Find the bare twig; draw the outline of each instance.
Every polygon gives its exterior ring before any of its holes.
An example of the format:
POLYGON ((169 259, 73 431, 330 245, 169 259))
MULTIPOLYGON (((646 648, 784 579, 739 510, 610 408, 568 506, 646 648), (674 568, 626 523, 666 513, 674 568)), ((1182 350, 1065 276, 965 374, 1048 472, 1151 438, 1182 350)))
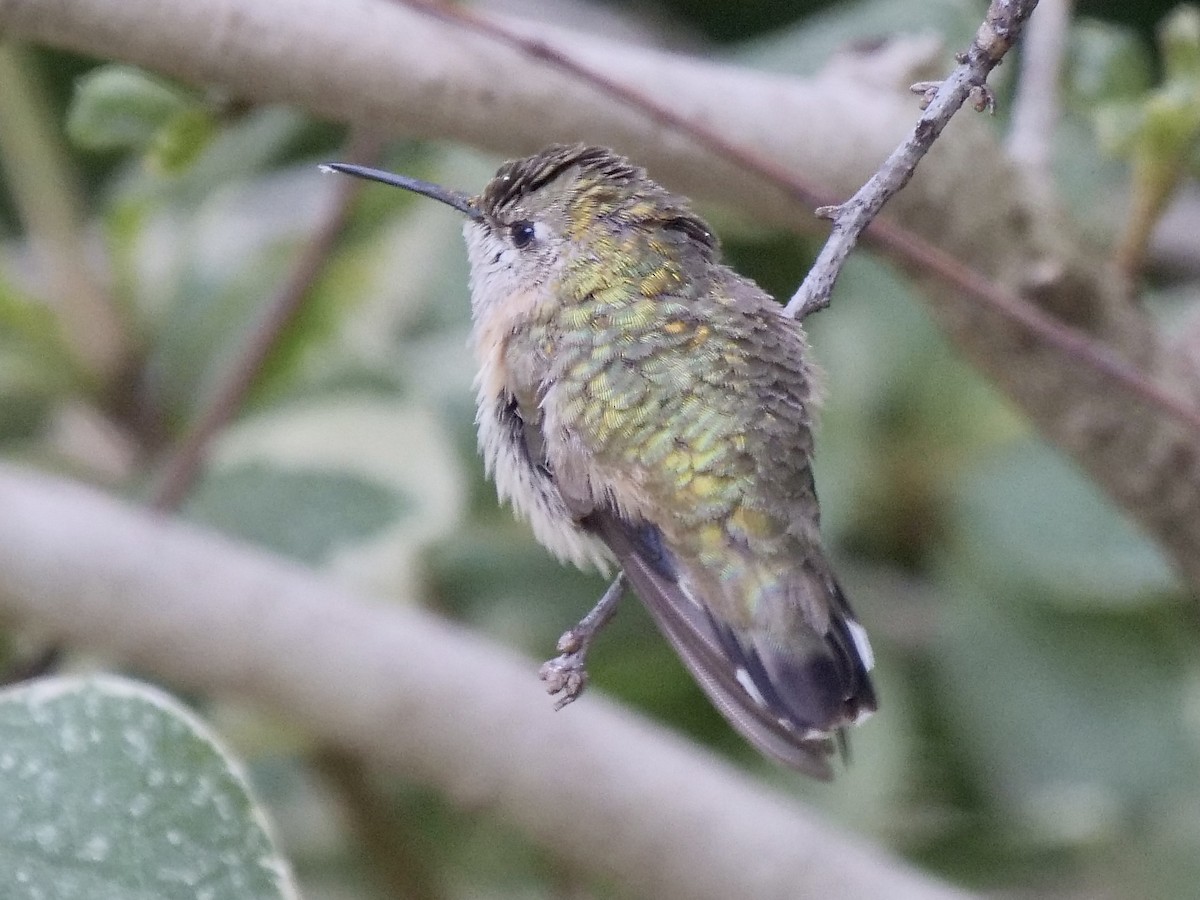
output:
MULTIPOLYGON (((937 89, 908 137, 851 199, 840 205, 818 209, 817 214, 834 220, 832 232, 805 279, 786 307, 791 315, 800 318, 827 306, 836 280, 846 259, 860 236, 890 198, 908 183, 921 160, 953 116, 968 99, 974 97, 977 108, 992 106, 985 80, 1019 37, 1023 26, 1037 4, 1037 0, 993 0, 968 50, 960 58, 960 64, 937 89)), ((923 91, 930 91, 929 85, 921 85, 923 91)))
MULTIPOLYGON (((313 235, 299 256, 286 281, 265 306, 230 368, 195 421, 165 462, 151 502, 159 510, 173 510, 181 504, 200 471, 206 453, 214 436, 238 413, 263 366, 288 326, 299 312, 313 284, 319 275, 345 226, 351 205, 360 185, 352 179, 339 179, 330 203, 313 235)), ((343 154, 348 159, 362 161, 373 159, 379 151, 380 140, 363 132, 357 135, 343 154)))
POLYGON ((965 895, 823 823, 819 817, 711 755, 599 696, 567 716, 552 714, 533 676, 533 663, 414 607, 370 602, 318 579, 309 571, 193 527, 120 504, 89 488, 0 464, 0 617, 6 623, 99 653, 189 690, 244 697, 291 717, 319 737, 478 809, 485 807, 573 866, 609 879, 629 895, 672 900, 773 900, 836 897, 846 900, 951 900, 965 895))

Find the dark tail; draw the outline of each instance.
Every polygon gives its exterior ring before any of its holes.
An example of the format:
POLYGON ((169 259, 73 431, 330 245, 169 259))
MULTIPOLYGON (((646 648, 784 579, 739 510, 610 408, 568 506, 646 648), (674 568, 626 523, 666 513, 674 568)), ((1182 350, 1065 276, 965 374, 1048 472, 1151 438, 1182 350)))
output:
POLYGON ((823 637, 811 632, 812 641, 784 648, 738 636, 727 626, 716 621, 705 606, 687 593, 656 528, 648 526, 636 528, 608 514, 596 513, 585 521, 613 550, 633 588, 702 689, 735 729, 760 751, 786 765, 825 780, 834 775, 828 757, 838 749, 835 739, 843 727, 857 722, 877 706, 868 671, 871 665, 870 647, 840 590, 835 583, 830 628, 823 637))

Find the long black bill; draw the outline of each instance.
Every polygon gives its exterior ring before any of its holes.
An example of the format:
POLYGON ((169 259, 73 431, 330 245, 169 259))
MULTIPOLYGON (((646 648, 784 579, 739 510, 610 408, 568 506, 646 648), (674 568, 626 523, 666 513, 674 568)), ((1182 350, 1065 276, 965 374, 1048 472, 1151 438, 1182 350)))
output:
POLYGON ((466 194, 429 182, 372 168, 346 163, 327 163, 320 166, 321 171, 341 173, 364 179, 371 180, 417 193, 439 201, 452 207, 475 220, 482 219, 482 213, 471 204, 470 199, 466 194))

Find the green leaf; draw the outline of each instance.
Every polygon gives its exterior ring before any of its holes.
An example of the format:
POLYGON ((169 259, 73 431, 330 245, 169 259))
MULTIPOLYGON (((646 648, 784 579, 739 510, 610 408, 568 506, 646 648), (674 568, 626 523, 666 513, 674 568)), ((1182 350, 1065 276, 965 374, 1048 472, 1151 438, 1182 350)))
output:
POLYGON ((1159 39, 1167 80, 1181 79, 1194 82, 1200 78, 1200 9, 1190 4, 1181 4, 1172 11, 1163 22, 1159 30, 1159 39))
POLYGON ((169 696, 140 683, 107 677, 47 679, 0 692, 0 866, 6 899, 17 900, 266 900, 297 897, 288 868, 274 848, 263 817, 236 766, 202 723, 169 696))
POLYGON ((1054 609, 1033 593, 1004 592, 977 583, 966 566, 960 570, 954 605, 940 620, 935 658, 942 675, 946 710, 956 722, 955 731, 998 804, 1041 842, 1065 846, 1111 840, 1154 821, 1173 804, 1173 791, 1192 784, 1200 759, 1186 712, 1193 687, 1188 672, 1190 648, 1173 609, 1152 615, 1142 609, 1100 614, 1054 609))
POLYGON ((737 58, 758 68, 802 74, 815 72, 825 65, 833 55, 855 45, 905 34, 933 31, 940 35, 948 46, 966 45, 979 23, 979 5, 968 0, 858 0, 836 4, 791 26, 772 32, 763 38, 745 43, 738 49, 737 58))
POLYGON ((120 65, 104 65, 90 72, 79 80, 67 117, 67 131, 70 138, 81 147, 103 151, 122 150, 145 151, 152 145, 161 130, 178 116, 185 114, 196 105, 195 99, 184 91, 135 67, 120 65))
MULTIPOLYGON (((212 139, 203 146, 203 151, 187 169, 173 178, 157 184, 146 181, 131 183, 129 200, 140 190, 155 202, 165 202, 177 211, 193 209, 202 205, 215 194, 225 193, 231 187, 236 190, 240 182, 260 176, 265 168, 279 161, 304 133, 307 121, 296 111, 278 106, 256 109, 227 122, 212 134, 212 139)), ((293 195, 271 198, 281 208, 294 201, 293 195)), ((260 212, 267 213, 274 211, 260 205, 260 212)))
POLYGON ((182 111, 167 121, 156 133, 150 151, 150 159, 165 173, 181 172, 197 159, 215 137, 218 131, 218 121, 211 111, 199 105, 194 105, 182 111))
POLYGON ((1166 19, 1158 35, 1164 61, 1165 77, 1160 86, 1134 100, 1120 99, 1098 105, 1094 112, 1100 143, 1110 152, 1132 160, 1134 194, 1142 217, 1152 221, 1162 212, 1185 172, 1189 170, 1200 146, 1200 10, 1186 5, 1180 7, 1166 19))
POLYGON ((1047 598, 1068 606, 1131 607, 1172 594, 1177 582, 1155 545, 1133 528, 1090 483, 1058 453, 1034 439, 1019 441, 963 474, 957 490, 959 530, 972 563, 1007 591, 1034 589, 1047 598))
POLYGON ((1069 34, 1069 59, 1065 74, 1067 96, 1071 100, 1088 108, 1100 103, 1131 99, 1145 93, 1152 85, 1154 66, 1149 49, 1133 29, 1084 17, 1072 25, 1069 34))
POLYGON ((392 520, 412 509, 412 500, 379 484, 348 473, 315 469, 285 471, 260 462, 239 466, 205 479, 187 504, 186 514, 194 520, 287 555, 312 563, 324 562, 342 543, 361 541, 378 532, 392 520))
POLYGON ((213 452, 207 479, 187 509, 208 523, 310 562, 330 568, 360 589, 411 597, 419 587, 418 557, 431 540, 446 535, 458 526, 465 503, 463 478, 455 449, 437 418, 424 407, 389 396, 350 393, 311 398, 267 411, 241 421, 221 435, 213 452))
POLYGON ((0 277, 0 343, 13 347, 20 347, 31 355, 40 358, 42 367, 52 383, 62 384, 69 379, 63 377, 71 367, 71 352, 63 338, 59 320, 49 306, 19 292, 0 277))
POLYGON ((0 441, 23 440, 37 433, 47 411, 57 398, 87 388, 87 377, 76 367, 73 353, 64 343, 58 319, 47 305, 21 294, 0 278, 0 441))

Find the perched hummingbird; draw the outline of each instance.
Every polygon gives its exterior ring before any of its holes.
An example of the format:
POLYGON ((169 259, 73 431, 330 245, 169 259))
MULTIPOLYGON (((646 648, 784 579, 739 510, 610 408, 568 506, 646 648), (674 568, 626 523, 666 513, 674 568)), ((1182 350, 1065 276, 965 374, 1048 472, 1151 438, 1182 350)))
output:
MULTIPOLYGON (((561 559, 605 569, 615 560, 622 571, 599 606, 559 648, 575 652, 615 607, 626 579, 708 697, 744 737, 770 757, 818 777, 829 777, 833 737, 875 709, 871 648, 830 568, 819 535, 819 507, 812 474, 814 374, 803 329, 765 291, 720 262, 717 239, 685 198, 669 192, 615 152, 598 147, 557 145, 503 165, 478 197, 390 173, 343 164, 327 168, 405 188, 444 202, 463 213, 471 273, 472 343, 479 364, 477 419, 480 449, 500 495, 531 523, 537 539, 561 559)), ((549 664, 553 687, 572 699, 582 686, 582 657, 568 652, 549 664)))

